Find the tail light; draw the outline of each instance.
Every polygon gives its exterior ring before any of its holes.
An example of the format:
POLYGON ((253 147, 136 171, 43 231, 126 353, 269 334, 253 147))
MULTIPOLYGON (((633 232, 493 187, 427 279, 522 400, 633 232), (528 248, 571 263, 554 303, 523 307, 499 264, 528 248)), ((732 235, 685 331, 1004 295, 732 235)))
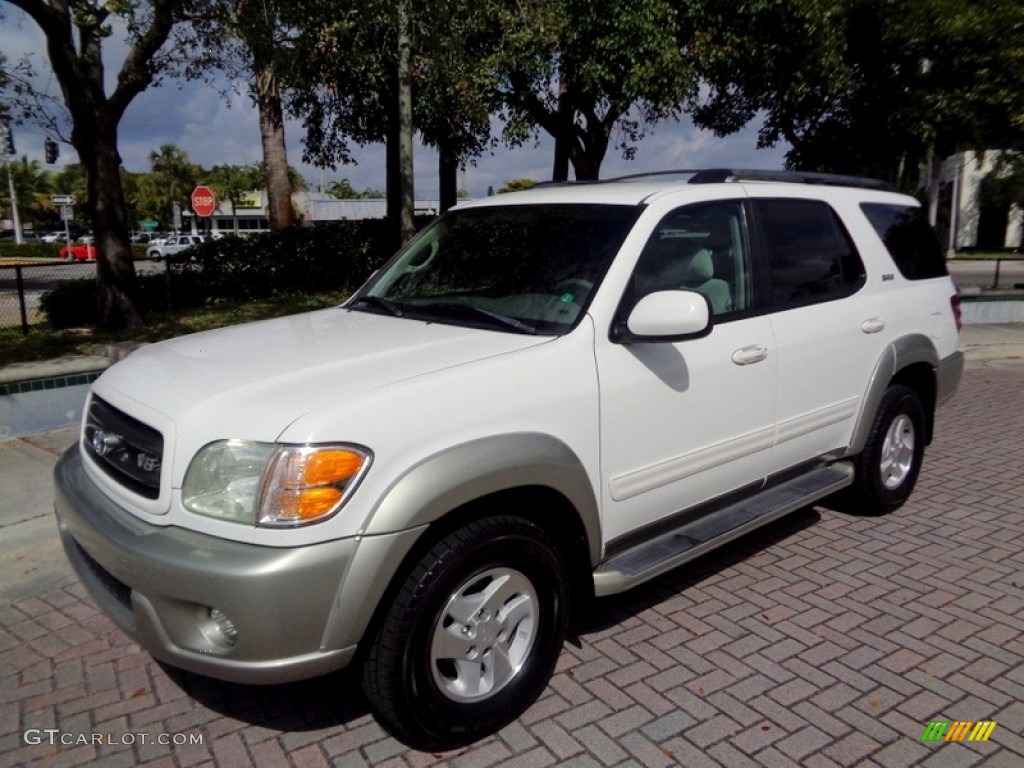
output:
POLYGON ((953 294, 950 298, 951 309, 954 317, 958 333, 962 330, 962 319, 961 300, 959 294, 953 294))

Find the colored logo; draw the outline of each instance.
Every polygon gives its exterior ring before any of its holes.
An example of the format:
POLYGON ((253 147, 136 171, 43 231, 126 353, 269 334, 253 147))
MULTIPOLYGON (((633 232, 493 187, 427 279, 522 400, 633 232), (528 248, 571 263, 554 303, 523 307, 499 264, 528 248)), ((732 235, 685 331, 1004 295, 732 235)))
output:
POLYGON ((965 741, 981 742, 988 741, 997 723, 996 721, 933 721, 928 724, 921 738, 921 742, 961 742, 965 741))

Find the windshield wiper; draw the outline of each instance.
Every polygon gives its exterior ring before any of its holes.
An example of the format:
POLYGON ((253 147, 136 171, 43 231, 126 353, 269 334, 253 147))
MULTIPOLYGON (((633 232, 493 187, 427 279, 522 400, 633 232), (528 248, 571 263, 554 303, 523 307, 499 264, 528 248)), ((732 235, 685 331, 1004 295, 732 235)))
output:
POLYGON ((404 312, 396 302, 376 296, 365 295, 358 298, 351 306, 355 306, 361 304, 385 310, 388 313, 397 317, 404 317, 404 312))
POLYGON ((466 313, 481 315, 501 326, 515 330, 519 332, 534 335, 539 332, 536 328, 513 317, 472 304, 450 303, 431 303, 423 308, 431 311, 431 309, 454 310, 466 313))

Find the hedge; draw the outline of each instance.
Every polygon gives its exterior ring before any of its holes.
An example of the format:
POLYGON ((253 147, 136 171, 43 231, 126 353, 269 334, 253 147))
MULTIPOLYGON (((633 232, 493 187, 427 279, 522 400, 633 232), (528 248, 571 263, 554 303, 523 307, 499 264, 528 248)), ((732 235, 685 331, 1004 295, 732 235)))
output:
MULTIPOLYGON (((167 274, 139 276, 142 312, 158 311, 170 307, 198 306, 218 300, 253 300, 291 293, 321 293, 356 288, 397 249, 396 227, 385 219, 336 222, 254 235, 244 238, 230 236, 208 241, 169 257, 167 274)), ((71 280, 41 296, 41 308, 54 328, 90 326, 96 324, 98 299, 95 280, 71 280)), ((426 218, 416 222, 422 226, 432 219, 426 218)))
MULTIPOLYGON (((98 320, 98 293, 96 280, 92 278, 80 278, 63 282, 55 288, 44 293, 40 298, 40 309, 46 316, 52 328, 61 329, 94 326, 98 320)), ((146 313, 168 309, 203 305, 204 299, 193 276, 169 276, 165 274, 150 274, 138 276, 140 303, 146 313)))
POLYGON ((0 257, 11 258, 23 258, 44 259, 57 258, 60 245, 43 243, 27 243, 19 244, 7 241, 4 241, 0 243, 0 257))

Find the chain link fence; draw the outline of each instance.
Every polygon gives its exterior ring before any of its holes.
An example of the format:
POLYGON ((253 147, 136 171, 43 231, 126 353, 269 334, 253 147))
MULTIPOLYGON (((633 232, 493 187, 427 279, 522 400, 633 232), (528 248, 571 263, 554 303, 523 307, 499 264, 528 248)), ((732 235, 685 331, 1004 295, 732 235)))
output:
POLYGON ((27 334, 31 325, 42 322, 46 319, 39 307, 40 298, 44 293, 69 280, 95 277, 95 262, 44 262, 36 264, 0 264, 0 328, 19 327, 27 334))

